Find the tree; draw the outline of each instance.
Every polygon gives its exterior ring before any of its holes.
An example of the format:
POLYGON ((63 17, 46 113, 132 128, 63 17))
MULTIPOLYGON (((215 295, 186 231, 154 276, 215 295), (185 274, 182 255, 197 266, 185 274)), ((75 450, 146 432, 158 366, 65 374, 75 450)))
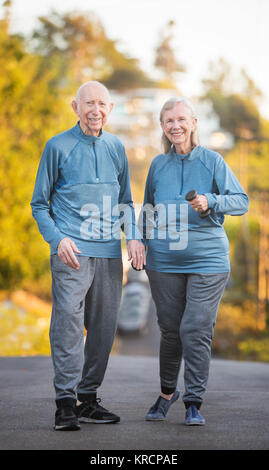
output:
POLYGON ((233 93, 229 95, 225 96, 215 89, 211 89, 206 94, 206 98, 212 102, 214 110, 220 119, 220 126, 224 129, 229 132, 237 139, 250 139, 260 137, 261 131, 261 117, 256 105, 250 99, 238 94, 233 93))
POLYGON ((261 92, 255 85, 244 69, 241 70, 237 80, 234 79, 232 67, 225 59, 221 58, 216 62, 210 62, 208 69, 208 76, 202 80, 204 88, 203 99, 209 100, 212 104, 214 110, 219 117, 221 127, 232 134, 236 140, 241 139, 246 139, 261 138, 263 131, 263 121, 258 108, 257 101, 262 96, 261 92), (234 83, 242 85, 240 89, 236 89, 234 83))
POLYGON ((47 253, 48 249, 37 230, 36 225, 32 218, 30 204, 37 167, 45 142, 54 134, 61 131, 70 124, 65 102, 50 85, 51 79, 51 70, 41 70, 41 58, 36 54, 27 52, 24 39, 9 32, 10 10, 10 1, 4 5, 4 15, 0 22, 0 124, 1 128, 0 139, 1 156, 0 163, 0 187, 1 193, 0 216, 0 288, 8 289, 20 284, 25 280, 40 279, 47 270, 48 266, 47 253))
POLYGON ((258 104, 262 98, 263 97, 263 93, 262 92, 257 86, 248 74, 244 68, 242 68, 241 71, 241 78, 243 83, 242 92, 245 96, 252 100, 254 103, 258 104))
MULTIPOLYGON (((115 43, 107 38, 101 24, 93 16, 91 20, 83 15, 66 14, 62 16, 55 13, 49 18, 43 18, 41 28, 28 40, 19 35, 10 33, 10 15, 11 1, 3 5, 3 14, 0 23, 0 123, 1 127, 0 140, 1 155, 0 162, 0 188, 1 192, 0 215, 0 289, 12 289, 23 286, 40 295, 50 297, 49 247, 42 238, 32 217, 30 203, 32 196, 37 168, 46 141, 54 135, 73 126, 75 118, 70 105, 70 98, 82 81, 93 78, 110 77, 119 69, 130 69, 129 84, 133 75, 140 73, 136 61, 120 53, 117 49, 115 43)), ((142 75, 137 77, 136 82, 143 79, 142 75)), ((135 81, 133 77, 132 87, 135 81)))
POLYGON ((175 86, 175 79, 177 74, 185 72, 185 67, 177 60, 172 44, 174 37, 173 29, 175 25, 174 21, 170 20, 167 25, 165 29, 162 33, 160 42, 156 50, 156 56, 154 66, 162 72, 164 80, 167 82, 168 86, 175 86))
POLYGON ((85 81, 93 79, 102 81, 106 85, 117 89, 147 86, 151 83, 139 66, 138 61, 120 52, 117 48, 117 43, 107 37, 103 25, 94 13, 85 14, 77 13, 68 13, 62 14, 53 11, 48 17, 39 17, 40 25, 34 32, 30 43, 33 50, 43 57, 43 69, 54 66, 55 72, 55 79, 60 85, 75 89, 85 81))
POLYGON ((140 70, 132 67, 129 68, 117 69, 113 72, 109 78, 103 80, 103 82, 108 88, 116 90, 124 91, 129 89, 138 88, 148 87, 154 84, 154 82, 147 78, 144 73, 140 70))

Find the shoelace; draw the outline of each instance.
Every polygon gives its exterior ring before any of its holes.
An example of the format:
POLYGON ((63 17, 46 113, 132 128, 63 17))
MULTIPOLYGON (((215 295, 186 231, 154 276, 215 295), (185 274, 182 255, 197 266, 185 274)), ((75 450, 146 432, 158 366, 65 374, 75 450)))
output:
POLYGON ((101 409, 104 411, 108 411, 98 403, 102 402, 101 401, 101 398, 97 398, 95 401, 96 405, 96 408, 101 409))
POLYGON ((84 409, 87 409, 89 407, 93 408, 93 411, 97 409, 105 411, 108 411, 99 404, 101 402, 101 398, 96 398, 96 399, 91 401, 85 402, 84 407, 84 409))

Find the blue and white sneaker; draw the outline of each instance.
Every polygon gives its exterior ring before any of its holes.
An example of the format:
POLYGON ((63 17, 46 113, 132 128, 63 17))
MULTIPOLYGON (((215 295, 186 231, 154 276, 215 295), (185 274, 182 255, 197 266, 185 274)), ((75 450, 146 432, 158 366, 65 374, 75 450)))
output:
POLYGON ((186 411, 185 422, 186 425, 205 425, 205 419, 204 419, 195 405, 190 405, 186 411))
POLYGON ((180 392, 176 389, 170 401, 161 396, 159 396, 156 402, 150 409, 147 414, 145 419, 148 421, 160 421, 164 420, 168 411, 168 410, 173 403, 179 398, 180 392))

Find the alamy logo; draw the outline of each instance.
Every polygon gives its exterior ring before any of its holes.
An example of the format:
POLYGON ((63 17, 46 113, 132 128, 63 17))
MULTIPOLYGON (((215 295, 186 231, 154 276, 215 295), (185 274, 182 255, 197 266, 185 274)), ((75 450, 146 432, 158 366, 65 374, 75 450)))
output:
POLYGON ((121 229, 123 229, 126 238, 163 239, 169 239, 169 250, 184 250, 188 244, 188 205, 175 203, 151 205, 152 204, 140 205, 118 204, 112 207, 110 196, 103 196, 102 207, 92 203, 83 204, 80 211, 80 216, 84 219, 80 227, 80 235, 83 240, 112 239, 120 239, 123 235, 121 229), (137 222, 135 218, 135 212, 137 215, 137 222))

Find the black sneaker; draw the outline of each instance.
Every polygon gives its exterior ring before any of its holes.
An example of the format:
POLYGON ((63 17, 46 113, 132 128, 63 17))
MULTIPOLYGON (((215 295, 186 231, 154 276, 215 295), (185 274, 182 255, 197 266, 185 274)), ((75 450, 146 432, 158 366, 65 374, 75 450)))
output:
POLYGON ((74 406, 67 405, 61 407, 56 410, 55 417, 55 424, 54 429, 56 430, 69 431, 75 430, 79 430, 80 428, 79 422, 76 414, 76 410, 74 406))
POLYGON ((76 407, 77 411, 78 421, 86 423, 115 423, 120 421, 120 417, 112 413, 100 405, 99 404, 102 399, 98 398, 92 401, 86 401, 76 407))

